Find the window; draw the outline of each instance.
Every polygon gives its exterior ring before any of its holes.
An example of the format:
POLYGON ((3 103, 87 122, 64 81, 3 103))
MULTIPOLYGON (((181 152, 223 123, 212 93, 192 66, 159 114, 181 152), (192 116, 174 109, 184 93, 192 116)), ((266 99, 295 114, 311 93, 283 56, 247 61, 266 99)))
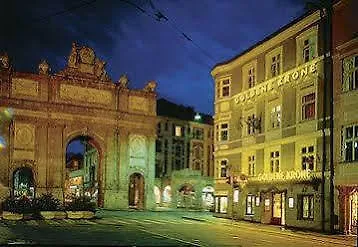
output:
POLYGON ((280 162, 279 157, 280 159, 280 155, 279 151, 275 151, 270 153, 270 167, 271 165, 270 169, 271 173, 278 172, 280 171, 280 162))
POLYGON ((228 201, 227 196, 219 196, 215 197, 215 212, 218 213, 227 213, 227 203, 228 201))
POLYGON ((358 88, 358 55, 349 58, 345 58, 343 61, 343 76, 342 81, 343 85, 342 86, 343 91, 357 90, 358 88))
POLYGON ((278 55, 272 57, 271 60, 271 77, 274 77, 280 74, 280 54, 276 54, 278 55))
POLYGON ((247 195, 246 206, 246 214, 248 215, 252 215, 254 214, 254 210, 255 196, 253 195, 247 195))
POLYGON ((156 152, 162 152, 162 142, 160 140, 156 140, 156 152))
POLYGON ((226 178, 228 174, 227 173, 228 165, 228 161, 226 160, 221 160, 220 165, 220 177, 222 178, 226 178))
POLYGON ((175 126, 175 136, 180 137, 182 136, 182 127, 180 126, 175 126))
POLYGON ((194 139, 203 140, 204 136, 204 129, 200 128, 194 128, 193 131, 193 137, 194 139))
POLYGON ((308 62, 314 59, 317 55, 317 44, 318 30, 318 26, 316 26, 299 35, 296 40, 297 50, 296 49, 297 65, 299 65, 308 62))
POLYGON ((302 120, 311 120, 315 118, 315 93, 309 93, 311 94, 304 95, 302 98, 302 120))
POLYGON ((255 114, 249 115, 248 114, 246 121, 245 120, 247 127, 247 135, 252 135, 256 133, 260 133, 261 131, 261 118, 256 116, 255 114))
POLYGON ((165 122, 165 131, 168 131, 169 127, 169 123, 167 122, 165 122))
POLYGON ((234 203, 238 203, 239 201, 239 190, 237 189, 235 189, 233 193, 233 201, 234 203))
POLYGON ((281 124, 281 107, 282 106, 278 105, 271 108, 270 119, 270 128, 274 129, 275 128, 280 128, 281 124))
POLYGON ((251 88, 255 86, 255 69, 256 68, 253 67, 249 68, 248 73, 248 88, 251 88))
POLYGON ((307 146, 309 147, 304 147, 301 149, 302 163, 302 170, 308 170, 313 171, 314 169, 314 146, 307 146))
POLYGON ((226 79, 222 81, 222 97, 226 97, 230 95, 230 80, 228 79, 226 79))
POLYGON ((248 157, 248 175, 253 176, 255 175, 255 157, 256 156, 252 155, 248 157))
POLYGON ((157 126, 157 133, 160 133, 161 131, 161 123, 158 123, 157 126))
POLYGON ((303 63, 309 62, 310 60, 314 59, 316 54, 315 49, 315 40, 312 36, 311 38, 307 38, 303 40, 302 51, 302 59, 303 63))
POLYGON ((311 219, 311 221, 314 217, 314 196, 312 195, 299 195, 298 197, 298 201, 299 203, 297 204, 299 208, 298 209, 298 218, 301 219, 311 219))
POLYGON ((223 123, 221 124, 220 125, 220 141, 228 141, 228 123, 223 123))
POLYGON ((353 161, 358 161, 358 124, 356 125, 351 126, 343 128, 343 134, 342 138, 343 142, 343 151, 344 161, 348 162, 353 161))
POLYGON ((218 98, 223 97, 229 97, 230 95, 230 78, 220 80, 217 84, 217 93, 216 93, 218 98))

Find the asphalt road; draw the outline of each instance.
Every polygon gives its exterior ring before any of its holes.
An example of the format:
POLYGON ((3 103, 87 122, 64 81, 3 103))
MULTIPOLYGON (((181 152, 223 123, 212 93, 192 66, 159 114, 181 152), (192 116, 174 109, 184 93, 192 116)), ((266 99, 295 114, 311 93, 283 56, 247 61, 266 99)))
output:
POLYGON ((295 232, 288 230, 282 230, 278 227, 242 222, 235 222, 225 219, 215 218, 208 214, 192 212, 135 212, 103 211, 98 213, 100 219, 92 220, 67 220, 56 221, 52 220, 10 221, 0 220, 0 244, 18 245, 29 244, 53 246, 57 245, 88 246, 92 245, 103 246, 227 246, 241 246, 245 247, 258 246, 301 246, 308 247, 327 246, 332 247, 355 246, 355 238, 344 236, 329 236, 316 233, 295 232))

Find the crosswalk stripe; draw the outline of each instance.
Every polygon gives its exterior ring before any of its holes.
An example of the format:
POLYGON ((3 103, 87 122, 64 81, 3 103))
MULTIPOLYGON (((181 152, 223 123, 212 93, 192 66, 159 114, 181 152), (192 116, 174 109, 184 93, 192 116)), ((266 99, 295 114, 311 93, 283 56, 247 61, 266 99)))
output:
POLYGON ((143 220, 143 221, 151 223, 160 224, 166 224, 164 222, 154 221, 146 219, 143 220))

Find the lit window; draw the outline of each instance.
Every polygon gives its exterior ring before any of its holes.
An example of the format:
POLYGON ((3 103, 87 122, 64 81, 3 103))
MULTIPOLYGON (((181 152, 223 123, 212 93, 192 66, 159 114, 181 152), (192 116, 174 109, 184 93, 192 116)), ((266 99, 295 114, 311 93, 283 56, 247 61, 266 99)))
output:
POLYGON ((253 195, 247 195, 246 206, 246 214, 248 215, 252 215, 254 214, 254 210, 255 196, 253 195))
POLYGON ((248 157, 248 173, 250 176, 254 176, 255 174, 255 157, 256 156, 252 155, 248 157))
POLYGON ((342 84, 343 82, 342 88, 343 86, 343 91, 357 90, 358 88, 358 57, 357 55, 352 57, 344 59, 343 62, 343 75, 342 84))
POLYGON ((351 161, 358 161, 358 125, 354 125, 354 126, 345 127, 343 130, 343 134, 342 139, 343 141, 344 161, 350 162, 351 161))
POLYGON ((227 196, 222 196, 218 197, 215 197, 215 212, 220 213, 227 213, 227 203, 228 201, 227 196))
POLYGON ((279 104, 271 109, 270 118, 270 127, 273 128, 279 128, 281 125, 281 107, 279 104))
POLYGON ((276 54, 278 55, 272 57, 271 64, 271 77, 274 77, 280 74, 280 54, 276 54))
POLYGON ((228 141, 228 124, 226 123, 224 123, 220 125, 220 141, 228 141))
POLYGON ((175 136, 180 137, 182 136, 182 127, 180 126, 175 126, 175 136))
POLYGON ((221 160, 220 165, 220 177, 223 178, 225 177, 226 178, 228 174, 227 175, 228 163, 227 165, 228 161, 226 160, 221 160))
POLYGON ((255 86, 255 69, 256 68, 252 67, 248 70, 248 88, 251 88, 255 86))
POLYGON ((301 219, 313 219, 314 217, 314 196, 312 195, 299 195, 298 198, 299 206, 298 211, 300 220, 301 219))
POLYGON ((313 171, 314 169, 314 146, 307 146, 309 147, 304 147, 301 149, 302 163, 302 170, 308 170, 313 171))
POLYGON ((315 118, 315 93, 311 93, 302 97, 302 120, 310 120, 315 118))
POLYGON ((278 172, 280 171, 280 155, 279 151, 273 151, 275 152, 270 152, 270 169, 271 173, 278 172))

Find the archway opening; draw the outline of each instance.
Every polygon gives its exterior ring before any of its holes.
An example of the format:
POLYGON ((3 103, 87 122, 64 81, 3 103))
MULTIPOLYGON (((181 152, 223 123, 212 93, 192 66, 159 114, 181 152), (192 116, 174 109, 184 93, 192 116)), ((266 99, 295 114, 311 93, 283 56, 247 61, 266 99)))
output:
POLYGON ((177 207, 180 208, 193 208, 195 203, 195 191, 193 186, 189 184, 184 184, 186 185, 181 186, 178 192, 179 196, 178 195, 177 207))
POLYGON ((163 191, 163 206, 169 206, 172 201, 172 192, 171 187, 172 186, 169 185, 165 186, 165 187, 163 191))
POLYGON ((28 167, 23 167, 14 171, 13 176, 13 194, 15 198, 19 198, 23 196, 25 196, 31 199, 33 199, 35 195, 34 177, 33 174, 32 169, 28 167))
POLYGON ((154 186, 154 190, 155 200, 156 204, 160 204, 161 202, 161 194, 160 190, 158 186, 154 186))
POLYGON ((91 201, 95 202, 97 206, 101 206, 101 166, 100 151, 94 139, 88 136, 77 136, 69 141, 66 147, 66 162, 65 185, 65 201, 69 202, 75 197, 87 196, 91 198, 91 201))
POLYGON ((214 207, 214 188, 211 186, 207 186, 203 188, 202 192, 202 196, 203 206, 205 210, 207 210, 212 211, 214 207))
POLYGON ((130 208, 143 209, 144 207, 144 197, 145 193, 144 186, 145 186, 144 182, 144 178, 141 174, 137 173, 133 173, 130 177, 129 188, 128 203, 130 208))

